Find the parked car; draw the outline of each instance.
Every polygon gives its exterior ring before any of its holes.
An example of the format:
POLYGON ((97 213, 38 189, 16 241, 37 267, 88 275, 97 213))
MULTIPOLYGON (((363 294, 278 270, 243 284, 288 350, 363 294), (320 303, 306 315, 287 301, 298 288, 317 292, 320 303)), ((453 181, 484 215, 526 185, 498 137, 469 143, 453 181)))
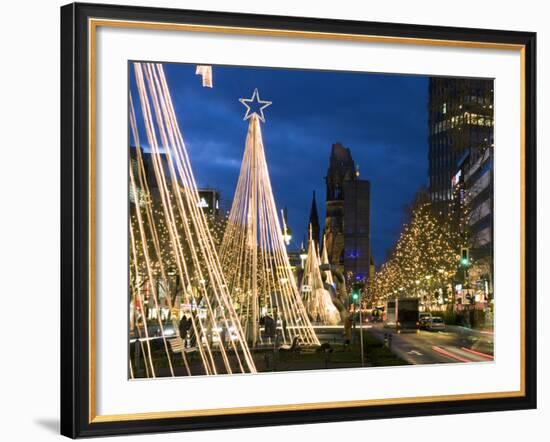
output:
POLYGON ((434 331, 445 330, 446 326, 444 320, 440 317, 432 317, 427 321, 426 325, 426 329, 432 331, 434 331))
POLYGON ((432 317, 431 313, 429 312, 422 312, 420 313, 419 314, 419 328, 424 329, 426 328, 427 324, 432 317))

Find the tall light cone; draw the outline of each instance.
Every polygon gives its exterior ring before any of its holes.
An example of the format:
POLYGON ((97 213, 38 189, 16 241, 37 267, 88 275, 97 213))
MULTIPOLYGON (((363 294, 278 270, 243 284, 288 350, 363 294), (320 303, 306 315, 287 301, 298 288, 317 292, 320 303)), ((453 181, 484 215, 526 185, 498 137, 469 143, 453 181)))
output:
MULTIPOLYGON (((324 287, 322 276, 320 268, 321 261, 318 255, 317 246, 312 237, 312 229, 310 224, 308 252, 305 263, 301 289, 303 301, 310 318, 325 325, 337 325, 340 321, 340 314, 334 305, 330 294, 324 287)), ((330 271, 326 271, 330 276, 330 284, 333 284, 332 277, 330 271)))
POLYGON ((173 377, 177 363, 184 365, 187 375, 203 374, 210 375, 255 372, 255 366, 226 284, 205 215, 199 206, 199 197, 193 173, 173 106, 162 64, 150 63, 133 63, 141 113, 137 113, 131 98, 130 103, 130 124, 136 154, 129 169, 131 201, 130 244, 131 266, 131 308, 135 309, 131 317, 141 339, 146 345, 143 350, 147 376, 154 377, 167 365, 173 377), (145 167, 139 136, 137 121, 142 121, 151 153, 149 167, 145 167), (160 332, 167 364, 162 359, 163 355, 152 351, 150 341, 159 337, 149 337, 150 325, 160 332), (185 348, 176 358, 170 350, 185 348), (179 323, 182 316, 187 318, 186 323, 179 323), (180 330, 187 330, 184 337, 180 335, 180 330), (192 352, 199 357, 188 357, 192 352), (171 325, 165 316, 171 317, 171 325))
POLYGON ((300 296, 294 274, 290 265, 284 241, 282 228, 278 217, 267 165, 258 114, 252 113, 250 117, 244 153, 236 190, 221 248, 220 257, 229 288, 233 298, 248 342, 254 347, 266 341, 260 330, 260 318, 266 315, 273 318, 284 342, 291 343, 297 336, 304 344, 315 345, 319 343, 300 296))

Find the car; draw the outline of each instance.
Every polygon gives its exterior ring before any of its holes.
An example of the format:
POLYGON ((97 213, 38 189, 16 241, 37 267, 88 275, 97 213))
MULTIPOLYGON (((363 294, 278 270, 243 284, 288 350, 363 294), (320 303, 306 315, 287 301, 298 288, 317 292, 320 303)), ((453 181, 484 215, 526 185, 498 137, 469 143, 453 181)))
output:
POLYGON ((432 317, 431 313, 429 312, 422 312, 420 313, 419 314, 419 327, 422 328, 426 328, 427 324, 432 317))
POLYGON ((445 330, 446 326, 444 320, 440 317, 431 317, 426 323, 426 329, 432 331, 436 331, 445 330))

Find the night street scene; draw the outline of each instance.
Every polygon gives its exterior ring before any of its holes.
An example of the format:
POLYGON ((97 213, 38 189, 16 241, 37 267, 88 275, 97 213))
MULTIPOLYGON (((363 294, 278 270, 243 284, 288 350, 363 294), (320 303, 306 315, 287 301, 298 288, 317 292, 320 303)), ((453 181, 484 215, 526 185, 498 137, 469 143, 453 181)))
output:
POLYGON ((493 219, 494 92, 492 79, 437 77, 373 73, 130 61, 128 65, 129 309, 129 379, 451 363, 490 363, 494 360, 493 219))

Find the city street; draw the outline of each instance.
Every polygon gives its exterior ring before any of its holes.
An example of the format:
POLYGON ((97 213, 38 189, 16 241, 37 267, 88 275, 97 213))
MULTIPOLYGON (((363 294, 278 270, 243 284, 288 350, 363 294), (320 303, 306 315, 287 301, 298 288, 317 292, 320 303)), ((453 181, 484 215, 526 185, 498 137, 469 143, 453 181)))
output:
POLYGON ((447 326, 447 330, 434 332, 423 330, 413 333, 396 333, 394 329, 386 328, 380 324, 368 329, 368 333, 383 342, 385 334, 391 335, 391 349, 394 354, 411 364, 455 363, 460 362, 492 362, 493 342, 493 334, 480 332, 455 326, 447 326))

